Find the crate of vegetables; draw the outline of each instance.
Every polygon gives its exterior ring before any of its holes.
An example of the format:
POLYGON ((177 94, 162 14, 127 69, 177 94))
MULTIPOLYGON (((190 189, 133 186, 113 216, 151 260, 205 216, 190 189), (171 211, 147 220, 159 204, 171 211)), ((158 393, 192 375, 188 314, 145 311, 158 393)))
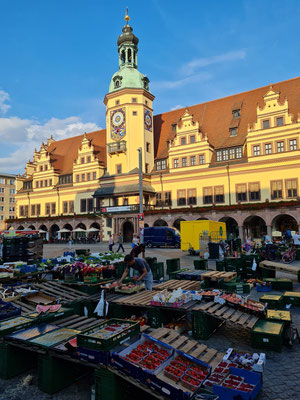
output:
POLYGON ((164 366, 171 356, 173 352, 173 348, 146 334, 142 334, 139 340, 134 343, 121 352, 113 352, 111 363, 115 368, 120 370, 124 373, 145 384, 148 379, 155 373, 160 366, 164 366))
POLYGON ((178 350, 176 350, 166 365, 160 366, 155 374, 148 378, 147 383, 151 388, 157 391, 164 396, 172 399, 176 398, 178 400, 189 400, 202 385, 205 380, 210 373, 211 369, 209 365, 189 355, 178 350))
POLYGON ((115 292, 127 294, 137 293, 138 292, 145 289, 145 284, 143 283, 139 285, 133 283, 129 283, 127 284, 123 284, 120 286, 115 288, 115 292))
POLYGON ((3 302, 5 301, 0 300, 0 320, 3 320, 8 319, 13 317, 18 316, 21 314, 21 308, 15 307, 12 303, 8 302, 3 302))
POLYGON ((138 335, 140 331, 140 324, 137 322, 129 320, 115 319, 111 319, 97 325, 92 328, 77 335, 77 343, 78 347, 90 349, 107 351, 111 350, 133 337, 138 335))
POLYGON ((250 400, 255 399, 258 395, 261 389, 262 385, 262 377, 260 373, 249 371, 242 369, 231 367, 230 366, 228 374, 222 382, 213 385, 213 394, 220 396, 221 399, 228 400, 233 400, 237 398, 240 398, 244 400, 250 400))

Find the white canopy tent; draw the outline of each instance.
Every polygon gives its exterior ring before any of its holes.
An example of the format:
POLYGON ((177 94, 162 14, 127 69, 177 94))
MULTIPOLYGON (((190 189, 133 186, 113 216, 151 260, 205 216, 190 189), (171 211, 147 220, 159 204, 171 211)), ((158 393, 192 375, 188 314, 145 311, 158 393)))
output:
POLYGON ((86 231, 89 232, 99 232, 99 229, 97 229, 93 227, 90 228, 86 231))

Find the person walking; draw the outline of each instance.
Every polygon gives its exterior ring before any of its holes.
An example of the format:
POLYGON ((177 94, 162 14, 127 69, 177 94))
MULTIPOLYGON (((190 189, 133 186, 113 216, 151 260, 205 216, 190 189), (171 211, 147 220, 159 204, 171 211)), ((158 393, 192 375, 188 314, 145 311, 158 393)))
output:
POLYGON ((114 242, 113 239, 112 235, 109 235, 109 243, 108 241, 109 247, 109 251, 113 251, 114 242))
POLYGON ((118 239, 118 244, 119 246, 116 252, 119 252, 120 249, 122 249, 124 254, 125 251, 123 245, 123 237, 120 231, 118 239))
POLYGON ((136 277, 135 278, 137 282, 143 281, 145 283, 146 289, 147 290, 152 291, 153 277, 152 272, 149 265, 144 259, 140 258, 134 258, 129 254, 125 256, 124 261, 127 265, 125 268, 124 272, 119 282, 119 286, 128 274, 130 267, 137 271, 138 271, 138 276, 136 277))

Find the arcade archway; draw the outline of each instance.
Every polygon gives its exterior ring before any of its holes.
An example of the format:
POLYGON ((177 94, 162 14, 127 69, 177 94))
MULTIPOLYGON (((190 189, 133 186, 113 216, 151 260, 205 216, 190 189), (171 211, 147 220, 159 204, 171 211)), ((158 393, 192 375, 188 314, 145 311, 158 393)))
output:
POLYGON ((159 219, 155 221, 153 225, 154 226, 160 227, 163 226, 168 226, 167 222, 166 221, 162 219, 159 219))
POLYGON ((255 216, 250 216, 245 219, 243 226, 245 234, 246 237, 250 237, 253 239, 262 239, 265 234, 266 236, 267 232, 267 227, 265 222, 262 217, 257 216, 253 215, 255 216))
POLYGON ((133 226, 132 222, 128 221, 125 221, 122 228, 123 232, 123 241, 126 242, 132 242, 134 230, 134 226, 133 226))

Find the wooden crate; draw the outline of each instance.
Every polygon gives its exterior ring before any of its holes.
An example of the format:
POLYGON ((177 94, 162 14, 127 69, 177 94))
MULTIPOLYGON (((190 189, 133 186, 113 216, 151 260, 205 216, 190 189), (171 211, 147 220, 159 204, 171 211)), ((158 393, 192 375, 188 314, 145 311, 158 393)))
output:
POLYGON ((216 281, 223 278, 224 282, 228 282, 236 278, 238 273, 234 272, 215 271, 208 271, 201 274, 201 278, 202 280, 207 279, 209 279, 213 281, 216 281))
POLYGON ((164 282, 153 287, 153 290, 157 290, 161 291, 165 289, 170 290, 175 290, 179 288, 183 290, 200 290, 201 288, 201 282, 197 281, 181 280, 171 279, 171 280, 164 282))

